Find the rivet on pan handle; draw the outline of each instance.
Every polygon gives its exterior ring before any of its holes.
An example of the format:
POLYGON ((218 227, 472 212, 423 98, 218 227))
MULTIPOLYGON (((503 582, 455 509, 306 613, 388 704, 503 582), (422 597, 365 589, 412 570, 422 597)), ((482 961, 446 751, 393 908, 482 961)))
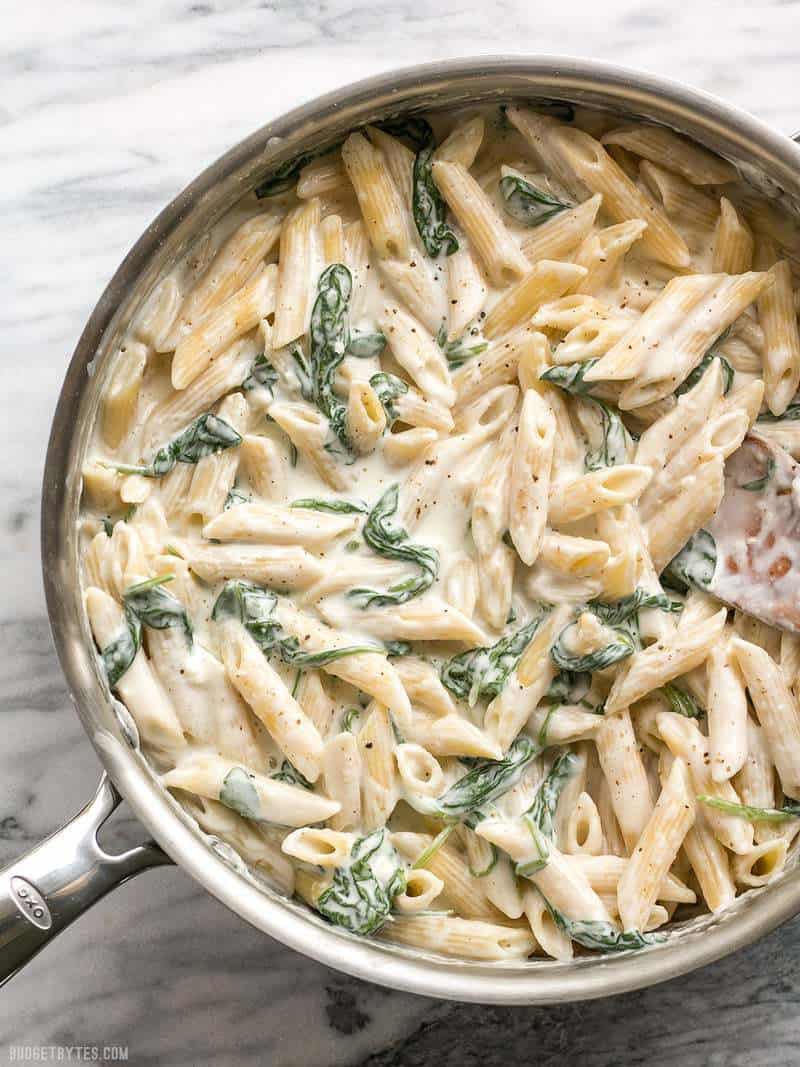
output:
POLYGON ((0 985, 8 980, 51 940, 98 900, 134 875, 151 867, 171 863, 169 857, 151 840, 118 855, 106 853, 97 842, 97 832, 122 799, 108 777, 104 774, 94 798, 68 823, 31 851, 0 872, 0 985))

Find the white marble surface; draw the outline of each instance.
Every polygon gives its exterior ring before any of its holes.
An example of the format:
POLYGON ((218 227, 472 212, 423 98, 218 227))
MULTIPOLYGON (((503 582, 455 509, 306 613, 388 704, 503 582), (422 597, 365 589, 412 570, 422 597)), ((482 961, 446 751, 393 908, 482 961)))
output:
MULTIPOLYGON (((0 490, 0 640, 0 864, 50 832, 90 795, 98 763, 69 706, 49 637, 39 574, 38 497, 49 421, 67 362, 83 323, 120 258, 157 211, 209 161, 268 118, 329 88, 395 65, 472 53, 561 52, 614 60, 691 82, 754 112, 787 133, 800 126, 800 107, 795 90, 800 59, 800 2, 699 0, 679 5, 661 0, 574 0, 570 7, 527 0, 349 0, 244 2, 171 0, 0 0, 0 392, 5 402, 0 490)), ((552 1065, 578 1060, 587 1067, 621 1064, 784 1067, 800 1060, 800 1024, 797 1020, 800 926, 797 921, 723 963, 655 989, 608 1001, 543 1010, 463 1007, 392 993, 342 977, 281 947, 245 925, 174 869, 162 869, 122 888, 76 925, 0 993, 0 1046, 128 1044, 132 1064, 407 1065, 505 1064, 512 1058, 552 1065)))

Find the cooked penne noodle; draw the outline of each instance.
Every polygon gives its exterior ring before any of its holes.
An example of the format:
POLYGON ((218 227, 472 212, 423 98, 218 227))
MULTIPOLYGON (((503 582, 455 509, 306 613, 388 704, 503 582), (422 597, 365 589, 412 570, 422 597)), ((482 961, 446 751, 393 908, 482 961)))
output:
POLYGON ((489 344, 488 348, 452 374, 452 382, 456 392, 456 412, 460 412, 487 394, 487 390, 517 381, 523 363, 535 373, 544 368, 548 346, 547 339, 542 333, 520 330, 489 344))
POLYGON ((279 212, 269 212, 249 219, 236 229, 217 253, 206 271, 183 300, 175 322, 164 344, 171 349, 176 348, 182 338, 193 331, 207 316, 231 297, 248 282, 278 240, 283 220, 279 212))
POLYGON ((678 632, 666 641, 659 641, 629 658, 616 677, 605 705, 607 715, 620 711, 680 675, 685 674, 704 661, 724 629, 726 612, 721 608, 716 614, 694 626, 678 632))
POLYGON ((136 341, 132 341, 120 350, 113 378, 103 399, 103 412, 102 431, 105 444, 111 449, 119 446, 129 431, 135 413, 148 358, 148 346, 136 341))
POLYGON ((724 462, 721 455, 715 455, 697 468, 696 472, 684 478, 677 491, 660 509, 650 516, 645 526, 648 548, 656 571, 660 573, 690 537, 714 515, 722 499, 724 488, 724 462))
POLYGON ((311 827, 302 827, 288 834, 282 842, 281 849, 287 855, 302 862, 325 868, 330 867, 335 868, 343 865, 347 859, 352 845, 352 836, 332 829, 311 827))
POLYGON ((328 153, 308 163, 300 170, 295 192, 298 198, 305 200, 340 190, 348 181, 347 174, 340 156, 336 153, 328 153))
POLYGON ((796 697, 788 687, 779 667, 766 651, 751 643, 735 637, 731 642, 731 651, 742 673, 761 727, 767 740, 782 787, 787 795, 797 798, 800 794, 800 711, 796 697))
POLYGON ((323 743, 318 731, 291 694, 250 635, 236 622, 224 624, 220 638, 222 660, 231 681, 257 717, 264 725, 282 752, 306 779, 313 782, 319 777, 323 751, 323 743))
POLYGON ((527 390, 523 401, 513 453, 509 491, 509 533, 520 558, 528 567, 535 562, 540 552, 546 523, 556 427, 553 415, 546 402, 533 390, 527 390))
POLYGON ((326 742, 322 759, 322 774, 326 794, 340 805, 340 811, 331 817, 330 823, 334 830, 348 830, 356 828, 359 824, 361 813, 361 790, 362 762, 357 740, 352 733, 345 732, 335 735, 326 742))
MULTIPOLYGON (((129 668, 116 683, 116 690, 131 713, 143 742, 157 759, 173 759, 186 746, 180 722, 165 691, 154 674, 143 650, 139 648, 129 668)), ((85 594, 86 608, 91 628, 99 649, 103 650, 118 638, 125 625, 123 610, 109 594, 95 587, 90 587, 85 594)))
POLYGON ((590 234, 602 202, 602 195, 596 194, 574 208, 559 214, 536 229, 522 241, 522 251, 531 264, 535 264, 544 259, 554 260, 566 256, 579 246, 590 234))
POLYGON ((435 341, 420 322, 396 305, 387 305, 379 321, 380 327, 387 339, 388 345, 396 361, 405 369, 427 398, 448 408, 452 406, 456 396, 444 354, 435 341))
POLYGON ((447 259, 448 341, 455 341, 462 337, 470 324, 478 317, 484 306, 487 294, 487 288, 473 257, 469 249, 460 249, 447 259))
MULTIPOLYGON (((206 523, 222 513, 236 477, 240 458, 239 447, 212 453, 201 458, 195 467, 184 508, 185 515, 189 518, 198 516, 206 523)), ((242 437, 247 426, 248 410, 246 401, 242 393, 233 393, 225 398, 220 405, 217 415, 242 437)))
POLYGON ((763 372, 766 402, 773 415, 782 415, 794 397, 800 380, 800 333, 793 301, 791 271, 788 261, 782 260, 769 267, 768 274, 771 284, 764 288, 758 300, 759 322, 764 332, 765 343, 763 372))
MULTIPOLYGON (((737 803, 739 798, 730 782, 714 783, 710 773, 707 740, 700 732, 694 722, 683 717, 669 712, 663 712, 657 716, 658 731, 673 755, 682 758, 688 765, 693 786, 697 795, 708 795, 726 802, 737 803)), ((753 829, 750 823, 709 805, 704 805, 704 818, 719 841, 729 850, 741 854, 749 850, 753 841, 753 829)))
POLYGON ((288 463, 283 452, 275 441, 269 438, 245 433, 240 448, 240 464, 253 491, 259 496, 268 500, 280 500, 284 498, 286 489, 288 463))
POLYGON ((626 709, 617 714, 604 719, 594 736, 601 767, 607 783, 612 807, 624 839, 627 850, 631 855, 652 814, 653 802, 649 781, 642 758, 640 746, 634 733, 630 712, 626 709))
POLYGON ((506 334, 528 322, 540 306, 559 297, 582 283, 588 272, 584 266, 549 260, 540 260, 517 284, 511 287, 490 311, 483 325, 483 332, 487 338, 493 339, 506 334))
POLYGON ((707 239, 713 231, 719 217, 719 205, 717 200, 675 173, 644 160, 639 167, 639 178, 648 192, 677 226, 681 227, 686 239, 707 239))
POLYGON ((481 187, 461 163, 441 160, 434 163, 432 169, 433 179, 447 202, 494 285, 500 288, 509 285, 529 270, 529 263, 481 187))
POLYGON ((392 288, 402 302, 419 322, 433 335, 437 335, 447 319, 446 295, 437 275, 420 252, 413 252, 411 260, 381 260, 380 271, 389 281, 392 288))
POLYGON ((175 346, 170 344, 172 328, 181 305, 181 290, 175 278, 168 274, 154 288, 149 295, 143 307, 136 317, 132 330, 135 339, 153 348, 159 353, 172 351, 175 346))
POLYGON ((240 387, 247 377, 258 353, 255 343, 249 337, 235 342, 212 363, 210 367, 186 388, 172 395, 154 406, 148 414, 142 432, 142 445, 145 450, 156 449, 184 429, 198 416, 210 410, 221 397, 240 387))
POLYGON ((603 135, 602 140, 603 145, 618 145, 652 162, 676 172, 694 185, 720 185, 736 180, 737 174, 735 167, 723 159, 665 127, 636 125, 629 127, 621 127, 603 135))
POLYGON ((548 510, 549 517, 555 525, 573 523, 606 509, 618 507, 637 500, 651 479, 651 473, 647 468, 634 464, 621 464, 615 467, 604 468, 590 473, 568 482, 556 485, 551 491, 548 510))
POLYGON ((254 277, 201 321, 197 327, 178 342, 172 362, 171 377, 173 389, 182 390, 189 386, 213 365, 234 342, 257 326, 260 321, 276 309, 276 265, 269 265, 258 271, 254 277))
POLYGON ((733 205, 724 197, 720 197, 720 214, 715 236, 712 266, 712 273, 739 274, 744 273, 752 268, 754 245, 753 237, 745 222, 741 219, 733 205))
POLYGON ((586 237, 575 253, 574 258, 576 265, 584 267, 588 273, 576 285, 576 292, 590 294, 602 290, 611 280, 619 268, 621 260, 633 245, 641 239, 647 228, 647 224, 642 219, 633 219, 608 227, 586 237))
POLYGON ((488 706, 484 718, 484 730, 495 740, 502 750, 506 750, 533 713, 555 676, 556 670, 549 653, 553 643, 568 620, 570 613, 567 605, 560 605, 553 610, 539 626, 501 692, 488 706))
POLYGON ((392 923, 382 928, 379 936, 391 942, 424 949, 429 952, 470 959, 494 961, 524 959, 533 951, 535 944, 532 934, 523 928, 438 914, 399 917, 392 923))
POLYGON ((744 682, 733 658, 731 649, 728 645, 715 647, 711 652, 708 663, 708 728, 712 778, 717 782, 729 780, 742 768, 747 757, 748 748, 747 735, 748 712, 744 682))
POLYGON ((273 346, 277 349, 282 348, 306 332, 312 302, 311 277, 314 261, 315 230, 320 225, 320 205, 318 200, 310 200, 293 209, 286 217, 281 228, 278 281, 274 307, 275 316, 273 332, 273 346))
POLYGON ((273 403, 269 410, 270 416, 286 434, 295 448, 315 470, 319 476, 331 489, 343 491, 350 486, 350 475, 333 457, 325 447, 329 433, 329 423, 323 414, 304 402, 273 403))
POLYGON ((407 257, 409 250, 409 239, 405 213, 400 194, 381 151, 371 145, 365 137, 358 133, 352 133, 341 148, 342 159, 357 197, 367 235, 379 259, 407 257))
POLYGON ((459 164, 468 170, 472 167, 484 137, 485 124, 482 116, 478 115, 458 124, 443 142, 439 146, 434 153, 434 160, 459 164))
POLYGON ((644 930, 652 907, 657 898, 659 889, 695 820, 695 800, 690 786, 687 768, 683 760, 675 759, 660 796, 645 827, 634 852, 618 882, 617 897, 621 922, 625 930, 644 930))
POLYGON ((179 788, 233 807, 235 811, 254 821, 292 827, 302 827, 310 823, 327 820, 338 811, 338 804, 327 798, 306 789, 275 780, 219 756, 199 753, 189 753, 171 770, 162 776, 162 782, 168 788, 179 788))
POLYGON ((380 704, 374 707, 357 737, 358 749, 363 769, 361 823, 367 831, 384 825, 398 801, 397 780, 398 776, 394 757, 395 741, 393 729, 388 710, 380 704))

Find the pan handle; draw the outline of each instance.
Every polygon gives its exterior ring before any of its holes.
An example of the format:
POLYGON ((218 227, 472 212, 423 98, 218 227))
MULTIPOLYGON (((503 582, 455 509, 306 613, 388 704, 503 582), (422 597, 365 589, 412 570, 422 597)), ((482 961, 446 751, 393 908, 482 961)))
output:
POLYGON ((68 823, 36 847, 0 872, 0 985, 7 981, 53 938, 110 891, 141 871, 173 862, 154 842, 148 841, 118 855, 107 854, 97 842, 97 832, 120 802, 121 797, 105 773, 94 798, 68 823))

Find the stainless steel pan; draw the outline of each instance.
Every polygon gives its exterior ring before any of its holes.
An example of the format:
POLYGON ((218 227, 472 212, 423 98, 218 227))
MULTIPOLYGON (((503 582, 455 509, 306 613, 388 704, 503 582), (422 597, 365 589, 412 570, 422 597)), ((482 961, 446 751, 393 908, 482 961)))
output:
POLYGON ((81 603, 76 526, 81 486, 80 468, 112 352, 153 283, 181 255, 191 241, 274 166, 309 147, 334 142, 348 129, 401 111, 507 99, 576 101, 668 124, 736 161, 746 176, 765 194, 800 206, 800 147, 746 114, 678 84, 606 64, 552 57, 482 58, 423 66, 383 75, 327 95, 260 129, 213 164, 163 211, 128 254, 96 306, 72 358, 53 421, 42 493, 42 557, 49 614, 56 647, 78 715, 107 771, 95 797, 78 816, 41 845, 0 873, 0 981, 9 977, 88 906, 135 873, 173 860, 248 922, 286 944, 334 968, 371 981, 425 995, 473 1001, 515 1004, 550 1003, 611 995, 677 976, 744 946, 800 911, 800 869, 790 869, 768 888, 749 892, 723 915, 692 920, 673 932, 665 943, 647 951, 606 958, 491 965, 453 960, 357 938, 326 924, 304 908, 258 885, 227 847, 214 847, 155 782, 101 679, 81 603), (143 823, 143 844, 121 855, 111 857, 97 843, 96 832, 123 796, 143 823))

